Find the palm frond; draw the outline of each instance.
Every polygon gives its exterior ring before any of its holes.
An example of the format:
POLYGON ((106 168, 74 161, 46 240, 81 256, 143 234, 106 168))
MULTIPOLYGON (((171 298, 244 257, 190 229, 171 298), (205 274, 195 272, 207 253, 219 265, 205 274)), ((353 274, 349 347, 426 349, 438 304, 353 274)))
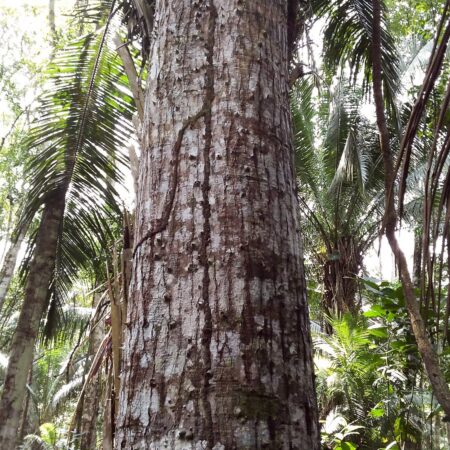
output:
MULTIPOLYGON (((324 57, 331 74, 335 74, 348 63, 351 71, 351 77, 355 82, 361 74, 367 93, 371 77, 371 51, 373 12, 372 2, 368 0, 314 0, 311 6, 316 16, 326 20, 324 35, 324 57)), ((391 110, 392 114, 396 116, 395 97, 400 85, 399 80, 399 67, 400 59, 392 37, 387 27, 386 21, 383 17, 381 44, 381 55, 383 75, 383 82, 386 101, 391 110)))
POLYGON ((382 199, 377 194, 383 181, 382 167, 376 130, 361 114, 362 90, 351 85, 343 78, 325 98, 326 108, 315 104, 311 97, 312 88, 306 84, 299 86, 293 99, 293 109, 297 166, 297 173, 306 193, 307 217, 315 216, 313 227, 317 228, 317 222, 321 222, 322 232, 327 229, 331 233, 360 235, 366 227, 360 228, 360 219, 366 212, 382 204, 382 199), (358 223, 358 231, 354 230, 358 223))
POLYGON ((306 183, 310 188, 314 190, 318 188, 318 182, 317 178, 318 172, 315 143, 315 126, 314 122, 316 114, 313 102, 313 94, 314 84, 307 78, 302 78, 296 85, 293 90, 291 96, 291 108, 294 130, 294 141, 296 168, 297 174, 301 183, 306 183))
MULTIPOLYGON (((48 70, 49 81, 45 93, 41 96, 37 119, 26 142, 32 154, 27 163, 27 181, 29 192, 22 208, 20 227, 30 223, 56 190, 61 189, 67 194, 64 219, 61 227, 54 278, 50 286, 48 315, 46 323, 47 334, 52 335, 63 317, 61 306, 68 298, 71 287, 81 269, 97 273, 99 269, 98 258, 110 246, 121 220, 119 187, 123 184, 123 174, 129 164, 124 148, 134 133, 131 119, 135 109, 120 58, 116 54, 112 39, 118 24, 110 18, 115 2, 102 0, 96 3, 105 25, 71 43, 57 55, 48 70)), ((30 239, 29 256, 24 261, 22 273, 26 275, 27 265, 34 247, 34 239, 30 239)))
POLYGON ((52 401, 52 407, 57 410, 61 403, 74 396, 78 392, 77 389, 81 387, 84 381, 83 376, 75 377, 67 383, 62 385, 58 390, 54 393, 52 401))
POLYGON ((47 443, 39 436, 35 434, 29 434, 24 437, 23 446, 23 450, 51 450, 51 445, 47 443))

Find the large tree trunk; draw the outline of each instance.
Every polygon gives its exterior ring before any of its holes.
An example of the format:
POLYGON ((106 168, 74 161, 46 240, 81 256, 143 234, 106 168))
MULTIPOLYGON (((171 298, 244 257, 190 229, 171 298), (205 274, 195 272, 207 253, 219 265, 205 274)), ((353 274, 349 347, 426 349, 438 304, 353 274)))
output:
POLYGON ((25 392, 26 380, 33 361, 34 348, 40 322, 48 303, 48 287, 54 271, 59 232, 64 212, 65 202, 65 191, 61 190, 49 199, 44 209, 38 234, 33 258, 30 265, 25 291, 24 301, 18 321, 17 327, 13 338, 5 381, 0 403, 0 449, 15 449, 18 429, 25 392))
POLYGON ((3 304, 11 282, 16 264, 19 251, 23 242, 25 237, 26 231, 20 233, 16 241, 12 241, 5 256, 2 269, 0 273, 0 311, 2 310, 3 304))
POLYGON ((156 36, 151 54, 140 172, 133 273, 124 349, 124 359, 115 448, 120 449, 319 449, 319 439, 308 316, 298 220, 288 89, 287 0, 173 0, 155 2, 156 36))

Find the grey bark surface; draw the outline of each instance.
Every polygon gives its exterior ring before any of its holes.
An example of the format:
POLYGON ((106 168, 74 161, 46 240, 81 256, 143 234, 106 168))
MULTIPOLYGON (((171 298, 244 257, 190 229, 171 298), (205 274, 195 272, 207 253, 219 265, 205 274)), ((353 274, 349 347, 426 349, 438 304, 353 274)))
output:
POLYGON ((2 269, 0 273, 0 311, 1 311, 7 294, 13 277, 16 265, 19 252, 20 249, 25 237, 26 232, 22 232, 17 238, 16 242, 12 242, 6 253, 2 269))
POLYGON ((31 261, 25 289, 24 301, 12 341, 10 355, 2 395, 0 401, 0 449, 15 449, 18 430, 25 394, 27 377, 32 364, 36 338, 39 330, 39 324, 48 303, 48 287, 55 267, 56 251, 58 243, 59 232, 64 212, 65 200, 64 191, 57 193, 49 200, 44 209, 36 241, 33 259, 31 261))
POLYGON ((306 301, 293 156, 289 102, 286 0, 159 0, 155 2, 155 40, 151 52, 142 141, 133 272, 127 318, 115 449, 281 449, 319 450, 319 436, 307 305, 306 301))
MULTIPOLYGON (((92 378, 84 391, 81 417, 80 436, 80 450, 92 450, 96 448, 97 436, 97 421, 101 399, 100 372, 97 372, 92 378)), ((89 355, 90 359, 89 368, 94 360, 95 355, 103 340, 105 335, 104 323, 102 318, 95 317, 89 341, 89 355)), ((94 296, 93 306, 97 308, 102 297, 97 292, 94 296)))

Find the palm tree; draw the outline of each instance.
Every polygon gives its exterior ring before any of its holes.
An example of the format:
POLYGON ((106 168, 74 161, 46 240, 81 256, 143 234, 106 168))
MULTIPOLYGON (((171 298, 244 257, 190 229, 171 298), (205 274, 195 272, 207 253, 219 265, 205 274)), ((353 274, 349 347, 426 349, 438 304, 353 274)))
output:
POLYGON ((41 214, 40 225, 33 241, 32 256, 27 260, 25 296, 13 341, 1 401, 0 426, 0 445, 5 448, 14 448, 27 378, 32 362, 35 342, 42 318, 51 305, 63 301, 78 269, 89 261, 98 245, 105 243, 109 219, 118 214, 118 194, 114 185, 121 180, 119 166, 126 164, 125 157, 117 150, 123 148, 132 133, 131 120, 131 100, 127 93, 127 81, 122 72, 120 61, 107 45, 111 35, 111 19, 105 13, 105 3, 113 10, 114 2, 100 1, 97 8, 89 9, 96 30, 70 44, 49 66, 50 87, 42 97, 39 119, 29 137, 29 146, 35 150, 28 164, 28 181, 30 188, 21 214, 21 226, 29 223, 37 214, 41 214), (102 21, 106 23, 103 28, 97 28, 102 21))
MULTIPOLYGON (((311 5, 312 20, 324 19, 324 36, 323 63, 326 82, 332 86, 318 96, 313 95, 314 84, 305 78, 297 84, 292 101, 296 143, 297 173, 303 189, 301 201, 302 212, 309 220, 305 235, 311 245, 313 256, 322 268, 321 276, 324 286, 324 308, 326 314, 350 312, 357 313, 359 306, 355 298, 357 290, 357 278, 363 262, 363 255, 377 235, 383 198, 379 195, 383 175, 376 130, 373 123, 363 116, 360 106, 368 101, 371 72, 372 8, 368 0, 314 0, 311 5), (319 97, 321 105, 316 105, 319 97)), ((391 35, 385 27, 382 34, 383 83, 393 119, 392 123, 393 129, 398 129, 398 117, 395 97, 399 87, 399 57, 391 35)))
MULTIPOLYGON (((356 448, 379 449, 383 444, 383 439, 389 438, 409 448, 419 448, 412 443, 419 442, 424 434, 425 414, 422 403, 427 394, 426 390, 418 388, 412 392, 403 371, 407 360, 407 352, 398 344, 405 342, 403 333, 405 316, 400 313, 395 316, 398 323, 390 321, 387 327, 348 315, 331 319, 331 325, 334 331, 333 335, 318 334, 313 337, 316 352, 315 359, 319 404, 321 408, 321 416, 325 424, 338 415, 344 418, 346 423, 357 424, 358 432, 349 439, 359 444, 356 448), (390 335, 395 335, 399 339, 391 342, 390 335)), ((375 285, 375 289, 387 290, 391 289, 375 285)), ((399 308, 398 304, 391 302, 395 307, 399 308)), ((380 307, 380 303, 375 304, 380 307)))
POLYGON ((317 107, 313 92, 314 85, 306 78, 297 84, 292 100, 297 174, 300 182, 301 198, 300 207, 308 222, 305 227, 305 237, 314 260, 321 269, 321 276, 324 286, 324 309, 326 314, 358 313, 359 307, 356 297, 359 272, 362 267, 364 254, 378 234, 380 212, 383 198, 379 194, 382 183, 382 170, 376 131, 373 123, 363 116, 360 106, 363 101, 363 93, 344 79, 339 80, 333 91, 323 95, 322 104, 317 107))

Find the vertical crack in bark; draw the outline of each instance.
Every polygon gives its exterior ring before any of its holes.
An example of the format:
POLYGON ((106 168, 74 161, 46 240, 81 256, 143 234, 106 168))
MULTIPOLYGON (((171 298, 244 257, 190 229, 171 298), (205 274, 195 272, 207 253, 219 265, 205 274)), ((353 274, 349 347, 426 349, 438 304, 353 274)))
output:
POLYGON ((202 332, 202 341, 204 372, 204 378, 201 390, 201 398, 204 410, 204 435, 208 442, 208 448, 214 447, 214 439, 213 424, 211 406, 208 398, 209 384, 211 373, 211 352, 210 348, 212 336, 212 315, 209 294, 210 279, 209 272, 208 247, 210 242, 211 234, 210 220, 211 214, 211 206, 209 202, 210 180, 211 165, 210 156, 212 141, 212 105, 215 95, 214 88, 214 59, 215 33, 217 13, 213 0, 211 0, 209 18, 207 39, 205 45, 207 52, 207 64, 205 78, 205 82, 206 93, 203 108, 205 111, 204 122, 205 120, 205 138, 203 151, 204 167, 204 178, 202 186, 202 192, 203 204, 202 209, 204 221, 203 226, 202 239, 200 251, 200 261, 203 268, 202 297, 204 305, 204 326, 202 332))
POLYGON ((162 216, 158 219, 154 220, 150 228, 138 242, 134 248, 133 253, 133 258, 134 258, 138 250, 145 241, 152 238, 166 229, 172 212, 177 189, 178 185, 180 152, 185 131, 192 126, 201 118, 208 114, 211 115, 210 110, 210 102, 207 98, 201 110, 194 115, 189 117, 183 124, 178 133, 176 141, 173 150, 173 165, 174 167, 171 182, 170 180, 169 192, 162 216))

